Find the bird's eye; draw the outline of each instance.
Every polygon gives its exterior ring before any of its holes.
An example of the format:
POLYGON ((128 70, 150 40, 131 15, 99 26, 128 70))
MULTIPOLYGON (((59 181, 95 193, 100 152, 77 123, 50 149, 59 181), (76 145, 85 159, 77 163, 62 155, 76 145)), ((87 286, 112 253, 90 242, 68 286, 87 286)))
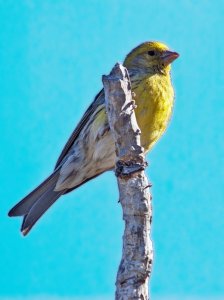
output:
POLYGON ((155 55, 155 51, 151 50, 149 52, 148 50, 148 55, 153 56, 155 55))

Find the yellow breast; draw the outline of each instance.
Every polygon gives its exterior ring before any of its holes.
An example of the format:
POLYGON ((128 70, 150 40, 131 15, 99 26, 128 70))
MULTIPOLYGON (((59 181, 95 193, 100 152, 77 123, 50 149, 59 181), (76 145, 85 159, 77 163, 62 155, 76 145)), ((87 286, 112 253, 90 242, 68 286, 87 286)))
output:
POLYGON ((170 78, 170 75, 160 75, 156 74, 148 78, 143 79, 137 84, 132 84, 132 89, 136 95, 135 99, 137 107, 135 111, 138 124, 142 132, 141 137, 141 141, 142 145, 145 149, 145 151, 149 151, 152 147, 165 131, 172 113, 173 103, 174 97, 174 93, 170 78))

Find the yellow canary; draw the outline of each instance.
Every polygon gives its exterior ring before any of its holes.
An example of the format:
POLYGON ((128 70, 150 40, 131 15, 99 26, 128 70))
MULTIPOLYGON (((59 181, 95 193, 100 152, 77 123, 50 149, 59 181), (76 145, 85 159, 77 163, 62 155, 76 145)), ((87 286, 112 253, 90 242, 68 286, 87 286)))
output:
MULTIPOLYGON (((95 177, 106 171, 114 169, 115 157, 115 148, 113 139, 110 130, 106 113, 104 92, 102 89, 97 95, 94 100, 85 113, 70 137, 57 161, 54 171, 48 178, 10 210, 9 216, 24 216, 21 231, 25 236, 37 221, 45 212, 60 196, 69 192, 95 177)), ((159 42, 145 42, 134 49, 128 54, 124 61, 124 66, 128 69, 137 107, 135 111, 138 124, 141 130, 141 143, 147 153, 155 143, 165 131, 172 112, 174 97, 174 93, 170 76, 171 63, 179 56, 178 53, 169 50, 167 46, 159 42)))

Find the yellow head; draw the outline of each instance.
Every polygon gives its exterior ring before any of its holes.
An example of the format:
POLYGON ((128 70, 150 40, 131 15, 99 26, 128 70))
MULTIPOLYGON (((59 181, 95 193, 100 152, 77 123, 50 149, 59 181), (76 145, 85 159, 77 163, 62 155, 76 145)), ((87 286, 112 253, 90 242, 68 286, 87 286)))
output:
POLYGON ((175 59, 179 57, 178 53, 170 51, 168 47, 164 44, 160 42, 146 42, 141 44, 137 47, 132 50, 127 56, 124 62, 124 66, 126 66, 130 73, 153 74, 157 73, 162 74, 167 74, 170 69, 170 65, 175 59))

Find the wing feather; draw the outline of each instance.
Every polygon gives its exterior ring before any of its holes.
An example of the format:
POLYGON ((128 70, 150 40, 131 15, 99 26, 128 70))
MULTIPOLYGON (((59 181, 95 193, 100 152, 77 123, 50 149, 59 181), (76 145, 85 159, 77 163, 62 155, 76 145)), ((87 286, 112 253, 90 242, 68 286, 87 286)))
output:
POLYGON ((104 93, 103 88, 96 96, 94 99, 94 100, 90 106, 88 108, 80 121, 75 129, 72 133, 70 137, 64 147, 56 163, 55 168, 56 170, 66 155, 69 151, 74 142, 77 138, 85 125, 88 121, 90 117, 94 112, 98 106, 103 104, 104 102, 104 93))

